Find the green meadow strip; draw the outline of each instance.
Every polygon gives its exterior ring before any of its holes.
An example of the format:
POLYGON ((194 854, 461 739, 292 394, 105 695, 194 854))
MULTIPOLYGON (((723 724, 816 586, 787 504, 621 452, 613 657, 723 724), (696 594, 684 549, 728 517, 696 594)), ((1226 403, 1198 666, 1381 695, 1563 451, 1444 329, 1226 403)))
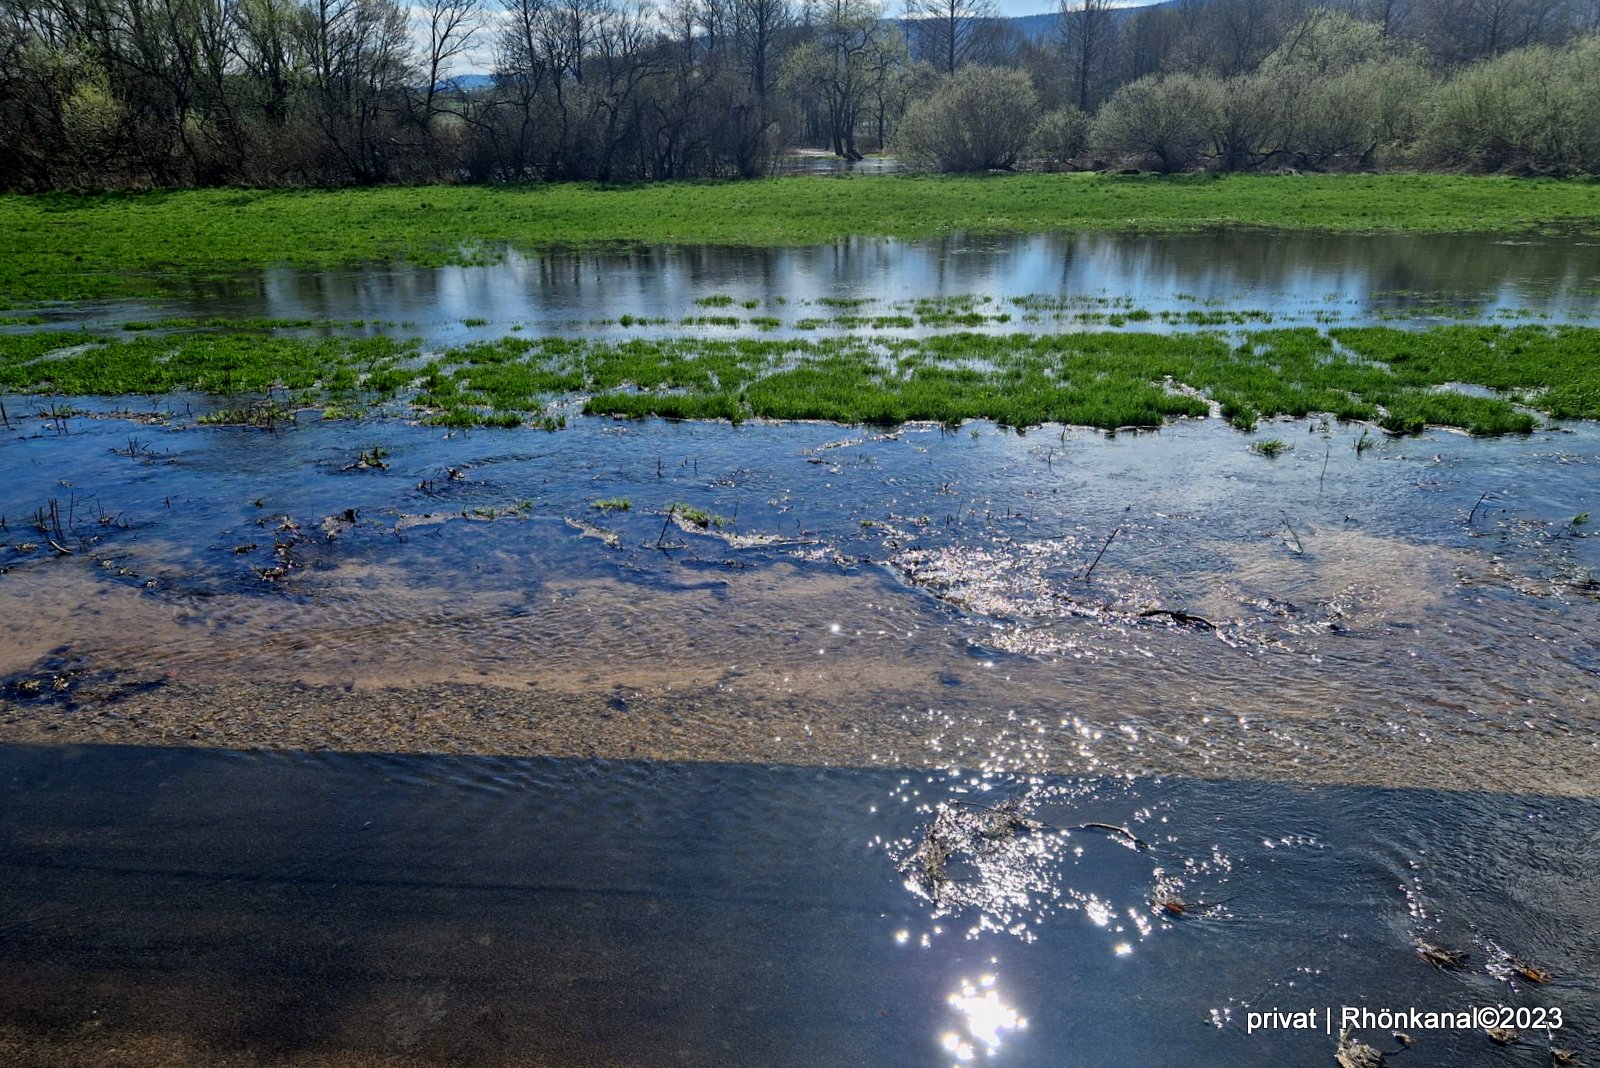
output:
POLYGON ((1600 231, 1600 182, 1429 174, 1169 177, 1086 174, 1020 174, 985 176, 799 177, 728 183, 656 183, 618 189, 579 183, 516 187, 433 186, 326 190, 206 190, 86 195, 0 196, 0 309, 51 300, 158 294, 184 289, 195 280, 272 267, 318 268, 401 263, 424 267, 495 262, 507 247, 529 250, 617 243, 770 246, 816 244, 851 236, 934 237, 951 233, 1029 233, 1065 230, 1173 232, 1240 226, 1323 232, 1429 232, 1600 231))
MULTIPOLYGON (((1116 429, 1217 412, 1241 431, 1255 430, 1262 419, 1317 415, 1372 422, 1395 433, 1412 433, 1434 424, 1486 435, 1529 432, 1539 423, 1529 409, 1558 418, 1600 418, 1600 328, 1525 326, 1442 326, 1413 332, 1390 328, 1274 329, 1242 333, 951 334, 921 338, 843 336, 794 339, 688 337, 610 341, 576 338, 507 336, 424 355, 418 342, 381 338, 292 338, 245 334, 102 337, 65 332, 0 335, 0 391, 73 395, 154 394, 193 390, 227 399, 286 392, 301 406, 327 404, 330 417, 360 413, 378 403, 405 404, 420 422, 449 427, 532 425, 558 431, 573 401, 591 414, 636 418, 817 420, 884 425, 927 420, 952 425, 980 418, 1019 428, 1054 423, 1116 429)), ((229 404, 249 417, 227 421, 258 422, 259 406, 229 404)))

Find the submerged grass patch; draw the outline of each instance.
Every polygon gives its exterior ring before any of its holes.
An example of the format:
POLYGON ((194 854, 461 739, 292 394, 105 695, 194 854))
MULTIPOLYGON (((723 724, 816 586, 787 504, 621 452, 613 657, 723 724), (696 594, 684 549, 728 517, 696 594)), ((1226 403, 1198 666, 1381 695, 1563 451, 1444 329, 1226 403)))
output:
POLYGON ((521 187, 447 187, 326 190, 210 190, 95 195, 0 196, 0 304, 159 293, 201 277, 275 266, 318 268, 375 263, 462 264, 497 260, 504 245, 529 249, 604 243, 775 245, 812 244, 854 235, 933 236, 950 232, 1038 232, 1062 229, 1172 231, 1243 225, 1296 230, 1363 232, 1520 231, 1539 228, 1600 229, 1600 183, 1441 175, 1199 176, 1168 177, 1062 174, 975 177, 797 177, 738 183, 660 183, 617 189, 578 183, 521 187))
MULTIPOLYGON (((889 425, 922 420, 954 425, 981 418, 1020 428, 1049 423, 1115 428, 1157 426, 1170 419, 1219 411, 1238 430, 1254 430, 1262 419, 1318 413, 1407 433, 1442 424, 1481 434, 1527 433, 1538 421, 1515 402, 1561 417, 1600 418, 1600 329, 1591 327, 1448 326, 1413 332, 1384 328, 1259 330, 1235 336, 1213 333, 952 334, 922 338, 844 336, 792 339, 684 337, 617 341, 513 335, 454 347, 423 363, 417 343, 383 338, 304 339, 238 335, 102 338, 64 331, 0 336, 0 390, 83 395, 199 391, 226 396, 283 390, 337 413, 358 412, 383 400, 407 398, 425 423, 451 427, 534 425, 554 432, 565 425, 568 398, 582 397, 587 414, 685 419, 809 419, 889 425)), ((234 405, 236 422, 260 422, 260 408, 234 405)))
POLYGON ((930 420, 952 425, 980 418, 1022 428, 1048 422, 1114 428, 1159 425, 1169 419, 1208 414, 1214 403, 1234 426, 1248 432, 1264 418, 1324 413, 1339 419, 1373 421, 1394 432, 1415 432, 1430 424, 1459 427, 1481 435, 1528 432, 1538 420, 1502 396, 1469 396, 1448 384, 1496 378, 1491 353, 1509 351, 1542 353, 1514 382, 1541 384, 1521 391, 1526 404, 1572 415, 1600 373, 1580 357, 1585 345, 1600 346, 1600 331, 1593 328, 1488 327, 1469 334, 1453 326, 1423 333, 1421 347, 1392 331, 1322 333, 1310 328, 1253 331, 1233 339, 1215 332, 1180 335, 1100 333, 990 335, 966 333, 920 338, 846 336, 779 340, 683 338, 613 342, 566 339, 506 339, 455 348, 438 357, 435 373, 455 402, 512 410, 537 410, 562 395, 586 393, 585 412, 630 417, 821 420, 887 425, 930 420), (1433 363, 1403 356, 1414 351, 1433 352, 1433 363), (1379 353, 1401 354, 1393 366, 1379 353))
POLYGON ((224 396, 286 390, 326 399, 348 398, 359 391, 384 397, 395 393, 414 377, 400 365, 416 353, 417 342, 384 338, 279 338, 256 335, 193 335, 105 338, 87 334, 50 331, 0 337, 0 390, 78 395, 162 394, 185 390, 224 396))
MULTIPOLYGON (((1600 330, 1591 327, 1526 325, 1514 327, 1452 325, 1419 332, 1382 327, 1336 329, 1330 332, 1335 341, 1366 358, 1383 362, 1400 380, 1419 386, 1465 383, 1501 390, 1557 418, 1600 419, 1600 330)), ((1484 399, 1457 393, 1432 393, 1422 403, 1430 422, 1445 422, 1432 414, 1476 412, 1486 432, 1497 432, 1492 421, 1498 410, 1477 403, 1484 399)), ((1450 420, 1450 425, 1470 425, 1450 420)))

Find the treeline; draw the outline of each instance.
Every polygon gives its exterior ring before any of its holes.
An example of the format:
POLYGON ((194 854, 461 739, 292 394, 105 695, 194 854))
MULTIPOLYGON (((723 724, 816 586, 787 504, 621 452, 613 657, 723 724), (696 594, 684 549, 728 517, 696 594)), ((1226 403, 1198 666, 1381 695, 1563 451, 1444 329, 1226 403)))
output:
POLYGON ((1051 34, 1028 40, 986 0, 912 0, 893 14, 875 0, 673 0, 658 8, 621 0, 217 0, 0 0, 0 186, 16 189, 455 182, 609 181, 763 175, 784 148, 809 144, 848 158, 887 148, 918 164, 951 171, 1024 166, 1137 166, 1164 170, 1413 166, 1562 173, 1600 170, 1599 0, 1356 0, 1332 9, 1297 0, 1195 0, 1128 13, 1099 0, 1070 0, 1051 34), (492 79, 453 79, 455 71, 492 66, 492 79))
POLYGON ((1600 36, 1585 36, 1562 46, 1530 45, 1441 72, 1416 44, 1385 35, 1381 24, 1321 10, 1307 17, 1251 70, 1230 76, 1212 71, 1146 75, 1114 90, 1090 123, 1069 111, 1065 128, 1082 132, 1082 142, 1040 142, 1045 156, 1087 151, 1099 160, 1129 162, 1166 172, 1201 167, 1223 170, 1292 169, 1333 170, 1408 166, 1482 172, 1566 174, 1600 172, 1600 36))

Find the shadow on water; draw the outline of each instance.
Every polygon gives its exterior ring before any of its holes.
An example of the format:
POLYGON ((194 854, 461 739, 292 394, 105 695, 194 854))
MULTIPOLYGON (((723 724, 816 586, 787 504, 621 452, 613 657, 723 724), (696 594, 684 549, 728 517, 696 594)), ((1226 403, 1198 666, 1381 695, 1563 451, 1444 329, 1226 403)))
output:
MULTIPOLYGON (((1250 1011, 1353 1007, 1461 1011, 1471 1006, 1560 1007, 1567 1026, 1553 1035, 1524 1029, 1513 1046, 1499 1047, 1481 1030, 1409 1030, 1418 1063, 1484 1066, 1550 1063, 1549 1042, 1590 1058, 1600 1053, 1591 880, 1600 860, 1600 802, 1480 793, 1257 785, 1185 779, 1069 778, 716 764, 339 755, 1 745, 0 757, 0 1050, 12 1064, 433 1064, 1094 1065, 1331 1063, 1336 1038, 1324 1030, 1246 1030, 1250 1011), (1036 847, 998 841, 952 869, 965 903, 935 908, 900 868, 938 803, 988 803, 1018 797, 1030 819, 1057 829, 1100 822, 1132 828, 1148 850, 1093 829, 1028 831, 1036 847), (1416 955, 1415 937, 1468 953, 1463 970, 1436 970, 1416 955), (1553 974, 1546 986, 1505 975, 1512 954, 1553 974)), ((1377 1047, 1395 1047, 1385 1028, 1358 1032, 1377 1047)))

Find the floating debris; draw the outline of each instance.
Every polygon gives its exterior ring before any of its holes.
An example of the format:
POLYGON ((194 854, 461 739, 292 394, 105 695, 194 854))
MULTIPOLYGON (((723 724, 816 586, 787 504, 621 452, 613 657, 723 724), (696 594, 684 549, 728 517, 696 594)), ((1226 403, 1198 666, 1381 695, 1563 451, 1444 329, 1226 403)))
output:
POLYGON ((952 880, 947 870, 948 862, 959 853, 975 854, 1022 833, 1043 829, 1043 825, 1023 815, 1023 801, 1013 798, 988 806, 959 802, 938 806, 918 846, 900 866, 936 904, 943 904, 952 880))
POLYGON ((1089 822, 1066 830, 1091 831, 1100 831, 1121 838, 1131 847, 1139 851, 1147 852, 1151 850, 1150 844, 1136 835, 1129 829, 1120 825, 1098 822, 1089 822))
POLYGON ((1465 967, 1467 954, 1415 937, 1412 942, 1418 956, 1438 970, 1459 970, 1465 967))
POLYGON ((1551 972, 1511 953, 1492 942, 1488 944, 1492 955, 1486 970, 1494 977, 1508 982, 1514 979, 1521 979, 1528 983, 1541 985, 1551 983, 1555 977, 1551 972))
POLYGON ((1335 1053, 1335 1059, 1342 1068, 1379 1068, 1386 1064, 1386 1058, 1382 1052, 1352 1036, 1350 1028, 1347 1024, 1340 1034, 1338 1046, 1335 1053))
POLYGON ((597 539, 609 548, 618 548, 621 544, 621 539, 619 534, 611 530, 570 517, 565 517, 565 522, 567 526, 579 532, 582 536, 597 539))
POLYGON ((1538 984, 1546 984, 1552 982, 1554 978, 1553 974, 1544 969, 1520 959, 1514 957, 1507 961, 1512 973, 1528 982, 1538 984))
POLYGON ((341 467, 341 472, 346 472, 364 470, 387 470, 389 466, 386 461, 388 456, 388 451, 380 446, 375 446, 371 449, 362 451, 359 455, 357 460, 341 467))
POLYGON ((1189 905, 1176 895, 1160 895, 1153 900, 1153 904, 1158 908, 1172 915, 1186 915, 1189 910, 1189 905))
POLYGON ((1213 631, 1217 629, 1216 624, 1205 618, 1182 610, 1152 608, 1138 612, 1139 617, 1144 619, 1159 618, 1166 618, 1179 625, 1192 626, 1199 629, 1213 631))

